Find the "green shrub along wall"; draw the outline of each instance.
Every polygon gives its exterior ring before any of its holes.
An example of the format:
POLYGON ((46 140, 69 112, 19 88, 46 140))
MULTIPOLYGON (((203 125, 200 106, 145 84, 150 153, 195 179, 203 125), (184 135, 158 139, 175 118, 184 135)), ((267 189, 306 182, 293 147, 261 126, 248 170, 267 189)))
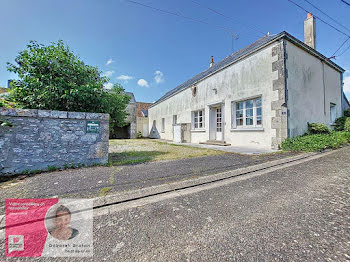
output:
POLYGON ((337 132, 332 131, 328 134, 317 134, 300 136, 288 139, 282 142, 281 149, 287 151, 303 151, 307 152, 316 151, 321 151, 327 149, 333 149, 338 148, 350 142, 350 132, 341 131, 337 132))
POLYGON ((344 131, 350 132, 350 117, 347 117, 347 118, 344 124, 344 131))

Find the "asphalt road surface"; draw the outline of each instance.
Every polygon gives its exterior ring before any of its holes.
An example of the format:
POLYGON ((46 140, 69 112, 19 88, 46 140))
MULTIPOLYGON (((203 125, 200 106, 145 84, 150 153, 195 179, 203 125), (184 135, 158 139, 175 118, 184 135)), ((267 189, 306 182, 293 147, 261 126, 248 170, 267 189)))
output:
MULTIPOLYGON (((170 194, 169 198, 157 201, 153 203, 130 207, 116 208, 107 215, 96 216, 94 220, 94 257, 90 259, 81 259, 80 261, 280 261, 350 261, 350 147, 346 147, 329 155, 294 166, 258 176, 245 178, 215 188, 198 190, 190 194, 170 194)), ((67 258, 57 260, 73 261, 67 258)), ((4 250, 4 242, 0 245, 4 250)))
MULTIPOLYGON (((4 205, 4 198, 44 198, 56 196, 67 198, 81 198, 98 196, 101 189, 108 187, 112 188, 109 193, 125 191, 168 183, 209 174, 232 170, 258 164, 273 160, 285 158, 297 154, 293 153, 284 152, 276 154, 266 154, 258 156, 234 154, 230 153, 214 156, 210 156, 177 160, 153 162, 135 165, 110 167, 94 167, 66 170, 39 174, 25 179, 13 184, 4 186, 0 184, 0 207, 4 205)), ((4 212, 0 208, 0 214, 4 212)))

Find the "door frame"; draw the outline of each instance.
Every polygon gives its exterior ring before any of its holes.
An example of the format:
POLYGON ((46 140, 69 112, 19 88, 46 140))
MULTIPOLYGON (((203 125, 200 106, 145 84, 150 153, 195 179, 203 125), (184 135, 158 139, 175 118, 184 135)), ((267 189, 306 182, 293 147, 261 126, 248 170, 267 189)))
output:
POLYGON ((224 141, 225 137, 225 103, 223 102, 218 102, 220 103, 216 103, 208 105, 209 109, 209 140, 222 141, 224 141), (217 130, 217 125, 216 120, 217 122, 216 115, 216 109, 219 107, 221 107, 221 111, 222 133, 222 139, 220 140, 218 140, 216 136, 217 130))

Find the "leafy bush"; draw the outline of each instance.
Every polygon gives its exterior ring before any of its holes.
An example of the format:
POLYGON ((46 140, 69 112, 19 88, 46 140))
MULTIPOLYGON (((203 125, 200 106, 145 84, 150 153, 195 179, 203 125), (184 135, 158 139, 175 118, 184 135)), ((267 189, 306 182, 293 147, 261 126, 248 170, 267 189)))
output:
POLYGON ((346 117, 350 117, 350 109, 344 111, 344 116, 346 117))
POLYGON ((17 102, 16 104, 15 102, 11 100, 9 96, 0 96, 0 107, 9 108, 18 108, 17 102))
POLYGON ((308 123, 308 134, 326 134, 330 133, 330 131, 328 127, 321 123, 308 123))
POLYGON ((316 151, 320 151, 331 148, 332 149, 338 148, 345 144, 350 143, 350 132, 332 132, 328 134, 317 134, 300 136, 292 138, 287 139, 281 144, 282 150, 287 151, 303 151, 307 152, 316 151))
POLYGON ((142 134, 140 130, 137 135, 137 138, 142 138, 142 134))
POLYGON ((340 117, 335 120, 335 124, 334 129, 336 131, 343 131, 344 129, 345 122, 347 118, 346 116, 342 116, 344 117, 340 117))
POLYGON ((349 132, 350 132, 350 117, 347 117, 347 118, 344 125, 344 131, 349 132))
POLYGON ((110 80, 106 77, 100 75, 103 74, 95 67, 87 65, 76 55, 61 41, 46 46, 39 44, 32 40, 27 46, 26 50, 19 52, 14 64, 7 63, 7 70, 18 75, 19 79, 12 82, 10 96, 11 101, 15 101, 21 108, 85 112, 106 113, 110 114, 111 125, 115 124, 121 127, 127 123, 124 122, 127 115, 125 111, 126 107, 130 100, 130 96, 126 95, 123 88, 119 84, 114 84, 112 89, 108 91, 104 90, 104 85, 110 80))

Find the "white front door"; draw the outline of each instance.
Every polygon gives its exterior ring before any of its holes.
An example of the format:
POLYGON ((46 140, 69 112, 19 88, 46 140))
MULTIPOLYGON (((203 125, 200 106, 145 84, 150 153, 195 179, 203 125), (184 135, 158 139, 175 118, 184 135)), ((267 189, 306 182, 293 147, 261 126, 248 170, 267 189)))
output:
POLYGON ((220 140, 219 141, 223 140, 223 134, 222 130, 223 126, 222 125, 222 107, 218 107, 217 109, 216 107, 216 140, 220 140))

